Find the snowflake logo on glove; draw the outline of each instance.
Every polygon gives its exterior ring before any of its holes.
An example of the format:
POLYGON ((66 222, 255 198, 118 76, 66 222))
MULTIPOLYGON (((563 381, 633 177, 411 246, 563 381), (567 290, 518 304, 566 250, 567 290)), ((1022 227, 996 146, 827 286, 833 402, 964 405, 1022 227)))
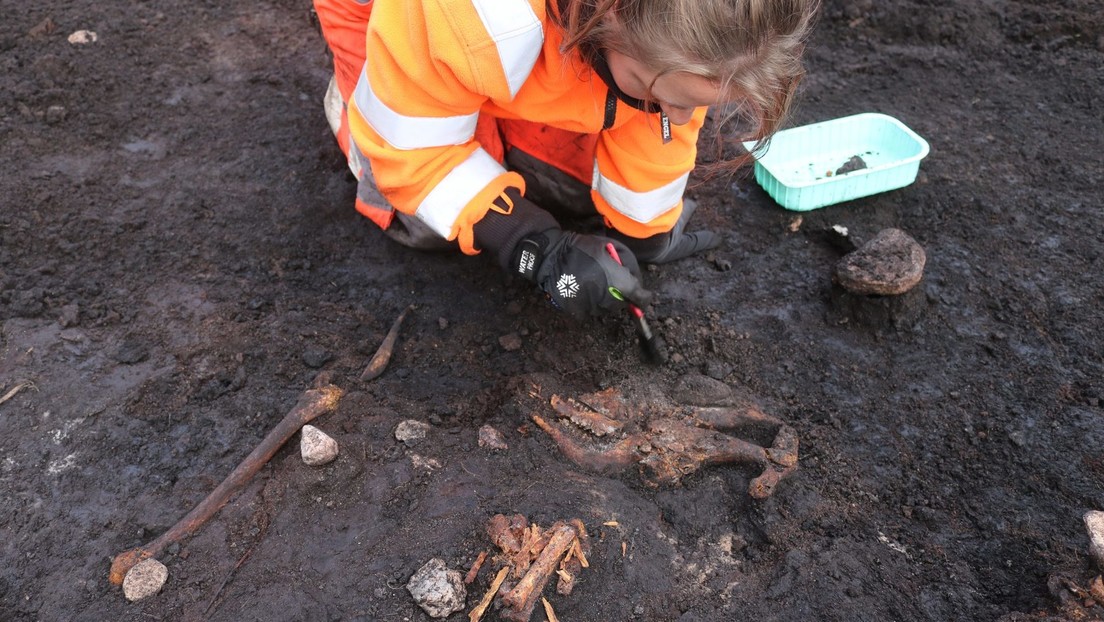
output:
POLYGON ((572 274, 562 274, 556 284, 557 289, 562 298, 574 298, 578 294, 579 286, 574 275, 572 274))

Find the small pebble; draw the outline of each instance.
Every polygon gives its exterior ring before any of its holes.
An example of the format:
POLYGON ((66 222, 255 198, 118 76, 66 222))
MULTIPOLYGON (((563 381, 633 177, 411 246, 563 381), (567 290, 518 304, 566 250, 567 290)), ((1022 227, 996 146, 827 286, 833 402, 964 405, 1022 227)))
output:
POLYGON ((430 424, 417 420, 409 419, 401 422, 396 426, 394 433, 395 439, 409 446, 414 446, 426 437, 430 428, 430 424))
POLYGON ((58 105, 52 105, 47 107, 45 117, 47 124, 54 125, 64 120, 67 115, 67 110, 64 106, 58 105))
POLYGON ((313 425, 304 425, 301 432, 301 456, 304 463, 311 466, 318 466, 326 464, 332 461, 337 457, 339 450, 337 441, 313 425))
POLYGON ((449 321, 443 317, 439 317, 437 321, 438 321, 438 325, 441 330, 446 330, 449 326, 449 321))
POLYGON ((853 252, 847 254, 838 263, 835 270, 835 280, 845 289, 855 294, 888 296, 902 294, 913 288, 922 279, 926 258, 923 248, 905 232, 898 229, 884 229, 853 252))
POLYGON ((301 359, 305 365, 313 369, 319 368, 326 364, 332 358, 332 354, 323 347, 315 345, 308 345, 301 355, 301 359))
POLYGON ((498 341, 503 350, 510 352, 518 350, 522 347, 522 341, 520 336, 516 333, 511 333, 499 337, 498 341))
POLYGON ((98 36, 94 31, 84 30, 77 30, 68 36, 67 40, 70 44, 79 45, 87 44, 97 42, 98 36))
POLYGON ((438 558, 433 558, 420 568, 408 581, 406 587, 416 603, 432 618, 444 618, 455 612, 462 610, 465 606, 466 592, 460 572, 447 569, 444 561, 438 558))
POLYGON ((507 450, 508 446, 502 434, 495 428, 489 425, 484 425, 479 428, 478 435, 478 445, 481 447, 488 447, 495 450, 507 450))
POLYGON ((78 303, 71 303, 62 307, 60 314, 58 318, 58 322, 63 328, 67 328, 80 325, 80 313, 78 303))
POLYGON ((149 357, 149 351, 147 346, 133 337, 126 337, 123 342, 115 353, 114 357, 117 362, 124 364, 135 364, 143 361, 149 357))
POLYGON ((431 471, 441 469, 443 465, 437 459, 430 457, 425 457, 418 454, 411 454, 411 463, 414 468, 418 470, 431 471))
POLYGON ((168 575, 167 567, 156 559, 150 558, 140 562, 131 568, 126 574, 123 581, 123 591, 125 596, 129 601, 134 602, 156 594, 160 591, 167 579, 168 575))
POLYGON ((1104 511, 1088 511, 1084 516, 1084 521, 1087 528, 1090 540, 1090 550, 1099 568, 1104 571, 1104 511))

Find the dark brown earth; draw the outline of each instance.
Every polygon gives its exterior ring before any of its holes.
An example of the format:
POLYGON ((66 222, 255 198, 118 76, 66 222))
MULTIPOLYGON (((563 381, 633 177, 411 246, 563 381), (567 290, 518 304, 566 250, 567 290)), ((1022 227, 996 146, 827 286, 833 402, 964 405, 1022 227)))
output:
MULTIPOLYGON (((402 586, 432 556, 463 572, 480 551, 492 548, 482 526, 495 513, 522 513, 539 524, 580 517, 593 534, 592 563, 572 595, 549 597, 562 620, 974 620, 1099 619, 1104 609, 1072 594, 1096 575, 1081 514, 1104 507, 1104 296, 1101 278, 1104 123, 1104 17, 1098 1, 827 0, 808 56, 809 69, 791 125, 873 110, 898 117, 932 144, 914 186, 797 216, 775 205, 745 172, 695 184, 699 222, 725 235, 717 252, 646 272, 659 297, 650 317, 671 348, 671 363, 657 370, 641 362, 627 316, 574 325, 482 258, 420 254, 391 243, 352 210, 353 188, 320 110, 330 62, 305 2, 0 2, 0 289, 0 396, 24 379, 34 383, 0 405, 0 620, 426 620, 402 586), (748 497, 749 468, 707 466, 674 486, 649 486, 636 471, 602 476, 574 468, 528 420, 527 383, 537 373, 567 396, 614 386, 644 402, 684 390, 695 374, 722 380, 795 427, 803 443, 800 469, 764 502, 748 497), (161 594, 133 605, 106 579, 111 556, 159 536, 213 489, 323 372, 347 392, 337 411, 314 422, 342 444, 337 462, 310 469, 289 445, 200 532, 160 556, 171 574, 161 594), (904 229, 926 249, 928 261, 913 314, 892 317, 838 304, 829 275, 841 253, 822 234, 835 223, 866 239, 887 226, 904 229), (367 384, 357 378, 397 314, 414 303, 388 371, 367 384), (393 440, 392 429, 407 417, 432 424, 428 438, 411 449, 393 440), (476 444, 484 423, 501 430, 510 448, 496 453, 476 444), (97 32, 97 43, 72 45, 66 38, 80 28, 97 32)), ((486 568, 471 587, 469 608, 490 581, 486 568)))

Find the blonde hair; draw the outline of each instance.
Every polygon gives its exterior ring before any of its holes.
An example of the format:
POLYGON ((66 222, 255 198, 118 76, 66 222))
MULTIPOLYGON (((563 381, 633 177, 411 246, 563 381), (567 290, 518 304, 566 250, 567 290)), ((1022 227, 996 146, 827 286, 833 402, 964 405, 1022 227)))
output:
POLYGON ((763 142, 780 128, 804 70, 801 60, 806 39, 820 0, 552 0, 558 2, 557 20, 565 31, 563 52, 578 50, 585 60, 593 64, 603 49, 622 53, 657 71, 659 75, 675 72, 689 72, 716 82, 723 92, 731 93, 737 105, 725 115, 725 121, 739 116, 748 118, 754 126, 739 139, 763 142))

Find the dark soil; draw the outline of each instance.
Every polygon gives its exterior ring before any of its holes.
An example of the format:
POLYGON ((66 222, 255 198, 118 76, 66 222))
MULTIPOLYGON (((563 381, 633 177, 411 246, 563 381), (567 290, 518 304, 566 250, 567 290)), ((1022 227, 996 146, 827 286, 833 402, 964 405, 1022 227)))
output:
MULTIPOLYGON (((1095 576, 1081 514, 1104 507, 1104 289, 1101 285, 1104 169, 1104 17, 1098 1, 826 0, 792 125, 874 110, 898 117, 932 144, 915 185, 798 216, 775 205, 746 173, 697 180, 698 223, 724 233, 725 243, 713 254, 646 271, 659 299, 649 318, 671 348, 670 364, 658 369, 642 363, 628 316, 575 325, 482 258, 415 252, 392 243, 351 208, 354 189, 320 110, 330 64, 306 2, 0 2, 0 198, 0 396, 23 379, 35 383, 0 405, 0 620, 426 620, 402 585, 430 557, 462 571, 491 545, 482 527, 494 513, 522 513, 541 525, 577 517, 593 532, 592 562, 571 597, 549 596, 562 620, 961 620, 1094 619, 1104 610, 1070 594, 1095 576), (800 469, 766 501, 752 501, 745 489, 754 472, 741 466, 708 466, 673 486, 651 486, 634 470, 602 476, 575 468, 530 421, 529 379, 543 377, 567 395, 613 386, 646 401, 695 373, 725 381, 795 427, 802 441, 800 469), (162 534, 215 487, 324 371, 347 392, 337 411, 314 422, 341 443, 342 455, 325 468, 306 467, 293 441, 204 528, 160 556, 171 574, 161 594, 132 605, 107 579, 110 557, 162 534), (830 275, 840 254, 822 235, 834 223, 865 239, 887 226, 904 229, 926 249, 928 262, 916 309, 906 320, 852 314, 834 302, 830 275), (394 318, 413 303, 388 371, 370 383, 357 380, 394 318), (426 441, 407 449, 391 433, 407 417, 433 425, 426 441), (486 423, 503 432, 509 450, 479 448, 476 431, 486 423), (97 43, 70 44, 67 36, 80 28, 97 32, 97 43)), ((486 568, 470 588, 469 608, 490 581, 486 568)))

